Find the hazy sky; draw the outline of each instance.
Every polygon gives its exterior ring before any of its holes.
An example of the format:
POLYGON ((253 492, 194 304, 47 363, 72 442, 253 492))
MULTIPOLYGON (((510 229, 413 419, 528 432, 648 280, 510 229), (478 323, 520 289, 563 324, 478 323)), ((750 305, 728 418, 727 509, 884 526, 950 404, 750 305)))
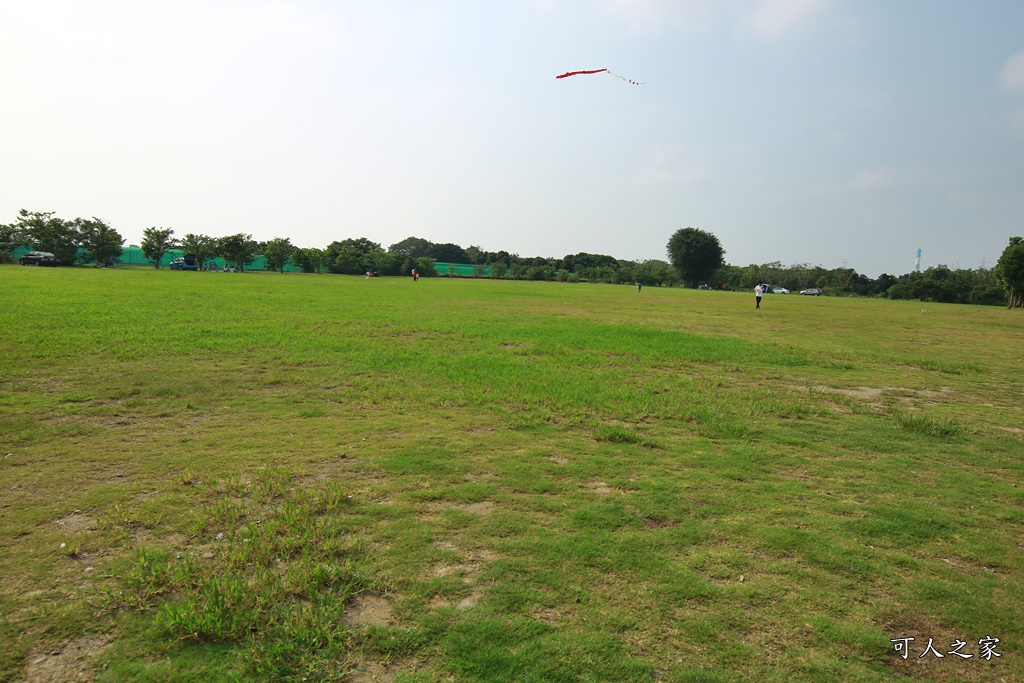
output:
POLYGON ((852 267, 869 275, 909 272, 920 247, 923 265, 992 266, 1012 235, 1024 235, 1024 1, 1012 0, 608 0, 433 1, 2 0, 0 9, 0 222, 13 222, 18 210, 55 211, 61 218, 100 216, 134 244, 149 225, 217 236, 246 231, 259 240, 288 236, 298 246, 325 246, 333 240, 363 236, 387 246, 409 236, 536 257, 585 251, 632 259, 665 258, 665 244, 677 228, 694 226, 716 233, 733 265, 776 261, 852 267), (639 87, 603 74, 554 79, 564 71, 599 68, 645 83, 639 87))

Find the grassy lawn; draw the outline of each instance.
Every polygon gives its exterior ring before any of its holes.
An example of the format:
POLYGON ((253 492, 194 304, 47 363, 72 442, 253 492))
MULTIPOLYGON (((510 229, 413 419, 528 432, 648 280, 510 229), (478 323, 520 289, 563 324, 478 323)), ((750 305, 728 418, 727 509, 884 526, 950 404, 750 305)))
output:
POLYGON ((1024 316, 999 308, 774 295, 755 312, 753 294, 600 285, 267 274, 240 275, 120 269, 49 269, 0 266, 0 680, 58 680, 80 675, 93 680, 640 681, 1024 680, 1024 316), (904 660, 890 640, 914 637, 904 660), (987 638, 999 639, 992 656, 982 659, 987 638))

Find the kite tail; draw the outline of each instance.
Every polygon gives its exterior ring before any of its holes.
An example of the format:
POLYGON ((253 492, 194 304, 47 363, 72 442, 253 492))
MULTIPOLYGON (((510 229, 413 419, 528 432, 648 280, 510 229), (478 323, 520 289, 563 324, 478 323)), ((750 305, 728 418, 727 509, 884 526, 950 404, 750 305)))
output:
POLYGON ((613 76, 630 84, 635 85, 645 85, 645 83, 635 81, 610 71, 606 69, 604 71, 613 76))

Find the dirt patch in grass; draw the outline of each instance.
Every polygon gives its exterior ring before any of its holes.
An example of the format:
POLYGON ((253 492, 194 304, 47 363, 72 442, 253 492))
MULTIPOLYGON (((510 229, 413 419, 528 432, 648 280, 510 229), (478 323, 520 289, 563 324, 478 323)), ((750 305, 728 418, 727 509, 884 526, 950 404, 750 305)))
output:
POLYGON ((95 530, 97 527, 97 521, 93 518, 83 514, 76 510, 72 514, 60 519, 56 520, 55 524, 68 534, 79 535, 95 530))
POLYGON ((392 683, 400 674, 415 672, 419 667, 419 663, 416 659, 386 662, 365 662, 358 667, 358 669, 345 678, 346 683, 392 683))
POLYGON ((342 450, 335 454, 327 457, 310 465, 310 472, 295 479, 295 484, 299 486, 309 486, 326 481, 330 481, 341 478, 339 475, 343 474, 347 477, 351 476, 352 469, 361 462, 342 450))
POLYGON ((939 390, 919 389, 912 389, 904 387, 869 387, 865 386, 849 388, 838 388, 826 386, 816 386, 816 390, 827 393, 837 393, 858 399, 867 400, 876 399, 885 395, 895 395, 903 398, 914 399, 926 398, 931 399, 940 398, 951 390, 947 387, 943 387, 939 390))
POLYGON ((966 574, 977 574, 982 573, 995 574, 1000 573, 997 568, 986 566, 954 555, 948 558, 941 558, 943 562, 960 572, 966 574))
POLYGON ((31 653, 27 659, 27 665, 22 679, 23 683, 46 683, 57 681, 93 680, 97 669, 103 665, 98 661, 111 643, 105 636, 86 636, 75 640, 64 642, 56 647, 42 652, 38 651, 31 653))
POLYGON ((463 475, 466 480, 475 482, 494 478, 497 476, 493 473, 485 472, 481 472, 477 473, 471 472, 467 472, 463 475))
POLYGON ((587 488, 599 495, 609 495, 613 493, 618 493, 624 496, 629 492, 639 490, 635 488, 627 490, 613 487, 604 481, 592 481, 587 484, 587 488))
POLYGON ((564 611, 558 609, 546 608, 538 608, 531 611, 530 616, 532 619, 553 625, 571 623, 577 619, 578 615, 578 610, 573 609, 564 611))
POLYGON ((655 517, 647 517, 644 521, 644 526, 649 529, 654 529, 671 527, 679 525, 677 521, 665 518, 655 517))
POLYGON ((1017 434, 1024 434, 1024 429, 1016 427, 1003 426, 997 425, 992 425, 997 429, 1017 434))
POLYGON ((433 573, 435 576, 442 577, 454 573, 469 574, 477 569, 471 565, 460 564, 458 565, 442 565, 434 569, 433 573))
POLYGON ((483 590, 479 588, 474 587, 471 592, 470 595, 462 599, 457 605, 458 608, 463 610, 472 608, 477 604, 483 595, 483 590))
MULTIPOLYGON (((484 550, 480 550, 469 554, 466 560, 458 564, 452 565, 442 565, 437 567, 433 570, 433 574, 439 577, 454 573, 471 574, 479 571, 483 565, 493 560, 495 556, 490 551, 484 550)), ((437 545, 453 551, 455 548, 452 544, 448 543, 437 545)))
POLYGON ((344 622, 346 626, 353 627, 366 624, 382 626, 387 624, 391 620, 392 612, 391 600, 381 595, 373 593, 363 593, 352 598, 345 613, 344 622))
MULTIPOLYGON (((475 585, 476 576, 486 564, 492 561, 495 557, 493 552, 483 549, 468 552, 465 559, 458 564, 446 564, 435 567, 430 574, 436 577, 440 577, 456 574, 460 575, 464 584, 470 588, 470 593, 459 601, 456 606, 463 610, 471 608, 477 604, 483 595, 483 589, 475 585)), ((439 595, 434 597, 430 604, 433 609, 439 609, 452 604, 443 597, 439 595)), ((449 542, 438 542, 438 546, 448 550, 457 550, 456 546, 449 542)))
POLYGON ((458 510, 482 516, 490 515, 494 508, 494 503, 490 501, 483 501, 472 503, 456 503, 455 502, 439 502, 431 503, 428 507, 431 512, 439 512, 447 510, 458 510))
POLYGON ((828 391, 832 391, 855 398, 862 399, 873 399, 884 395, 885 389, 876 387, 859 387, 847 389, 835 389, 826 387, 822 389, 828 391))

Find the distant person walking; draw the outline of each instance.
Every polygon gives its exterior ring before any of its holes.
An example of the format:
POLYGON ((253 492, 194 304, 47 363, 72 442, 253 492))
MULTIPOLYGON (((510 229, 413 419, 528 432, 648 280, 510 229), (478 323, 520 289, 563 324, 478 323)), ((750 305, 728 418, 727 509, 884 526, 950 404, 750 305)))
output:
POLYGON ((412 276, 414 281, 418 281, 419 275, 416 269, 412 269, 412 276))
POLYGON ((756 309, 759 309, 762 297, 765 290, 762 284, 758 283, 754 289, 756 300, 756 309))
POLYGON ((638 292, 640 292, 642 288, 642 282, 637 282, 637 286, 638 292))

